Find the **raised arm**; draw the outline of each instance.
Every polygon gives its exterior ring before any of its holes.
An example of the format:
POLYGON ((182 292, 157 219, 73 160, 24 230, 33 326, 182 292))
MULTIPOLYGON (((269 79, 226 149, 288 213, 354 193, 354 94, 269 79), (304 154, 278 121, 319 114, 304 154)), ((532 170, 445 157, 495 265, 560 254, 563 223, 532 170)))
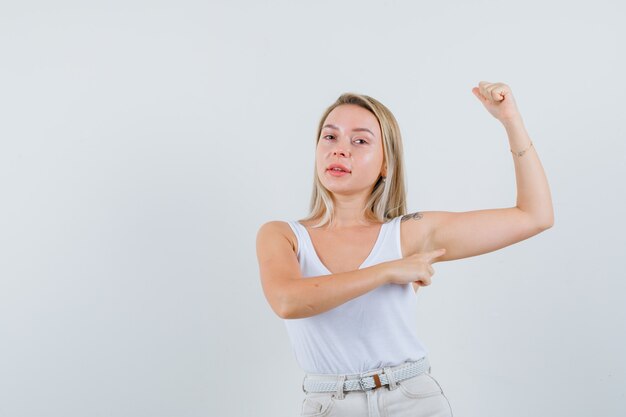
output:
POLYGON ((265 296, 274 312, 280 317, 286 319, 302 318, 320 314, 368 292, 389 282, 383 268, 380 264, 348 272, 303 278, 301 274, 295 251, 288 236, 289 225, 284 222, 272 221, 261 226, 257 234, 256 247, 262 285, 265 296))
POLYGON ((509 87, 505 84, 480 82, 480 87, 471 90, 490 113, 502 123, 507 133, 515 170, 517 191, 517 202, 515 207, 498 208, 461 212, 437 211, 427 211, 407 217, 407 226, 408 230, 417 229, 417 222, 421 222, 428 228, 426 249, 444 247, 448 250, 439 260, 446 261, 479 255, 499 249, 526 239, 551 227, 554 222, 553 208, 548 182, 537 152, 525 128, 509 87))

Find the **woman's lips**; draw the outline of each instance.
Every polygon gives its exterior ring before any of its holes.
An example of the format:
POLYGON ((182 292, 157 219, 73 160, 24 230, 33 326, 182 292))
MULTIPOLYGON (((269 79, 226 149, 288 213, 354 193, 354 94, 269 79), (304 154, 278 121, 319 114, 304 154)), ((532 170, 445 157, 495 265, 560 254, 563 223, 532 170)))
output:
POLYGON ((339 177, 349 174, 349 172, 336 170, 330 169, 327 170, 327 171, 330 175, 334 176, 339 177))

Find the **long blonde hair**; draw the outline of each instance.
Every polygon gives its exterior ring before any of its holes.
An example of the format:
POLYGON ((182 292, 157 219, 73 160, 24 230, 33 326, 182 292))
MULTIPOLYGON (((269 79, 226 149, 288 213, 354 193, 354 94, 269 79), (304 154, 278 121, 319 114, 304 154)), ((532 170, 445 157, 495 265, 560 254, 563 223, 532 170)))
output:
MULTIPOLYGON (((406 214, 406 196, 404 176, 403 148, 400 130, 397 121, 389 109, 374 98, 365 95, 347 92, 343 94, 332 104, 325 111, 321 117, 317 131, 316 146, 319 141, 324 122, 331 111, 338 106, 344 104, 355 104, 371 112, 377 119, 381 128, 384 157, 384 161, 386 165, 386 178, 383 182, 382 176, 377 180, 362 212, 367 220, 384 223, 400 215, 406 214)), ((334 204, 329 190, 325 188, 319 179, 315 166, 313 188, 310 204, 310 213, 304 220, 320 220, 311 227, 320 227, 327 224, 332 226, 334 219, 334 204)))

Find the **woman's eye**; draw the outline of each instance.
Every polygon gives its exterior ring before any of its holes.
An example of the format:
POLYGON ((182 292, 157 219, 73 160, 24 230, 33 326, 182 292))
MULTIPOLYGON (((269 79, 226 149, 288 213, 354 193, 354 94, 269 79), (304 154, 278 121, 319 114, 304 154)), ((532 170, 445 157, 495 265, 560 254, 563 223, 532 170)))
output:
MULTIPOLYGON (((332 135, 327 135, 323 136, 324 139, 328 139, 329 140, 334 139, 334 136, 332 135)), ((367 141, 363 139, 357 139, 354 141, 362 141, 362 142, 358 144, 363 144, 367 143, 367 141)))

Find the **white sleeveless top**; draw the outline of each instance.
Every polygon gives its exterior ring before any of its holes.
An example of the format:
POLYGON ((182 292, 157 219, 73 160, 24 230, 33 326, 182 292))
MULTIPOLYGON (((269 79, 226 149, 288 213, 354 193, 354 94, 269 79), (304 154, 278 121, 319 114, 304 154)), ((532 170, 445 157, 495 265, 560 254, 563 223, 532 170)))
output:
MULTIPOLYGON (((385 367, 398 365, 408 360, 417 360, 428 355, 428 350, 416 336, 417 322, 416 295, 411 284, 386 284, 318 315, 297 319, 284 319, 285 324, 297 362, 306 373, 321 374, 358 374, 385 367)), ((400 215, 382 225, 379 235, 372 250, 359 269, 383 262, 402 258, 400 238, 400 215)), ((331 274, 318 257, 306 228, 297 221, 288 221, 298 240, 298 259, 303 278, 331 274)))

